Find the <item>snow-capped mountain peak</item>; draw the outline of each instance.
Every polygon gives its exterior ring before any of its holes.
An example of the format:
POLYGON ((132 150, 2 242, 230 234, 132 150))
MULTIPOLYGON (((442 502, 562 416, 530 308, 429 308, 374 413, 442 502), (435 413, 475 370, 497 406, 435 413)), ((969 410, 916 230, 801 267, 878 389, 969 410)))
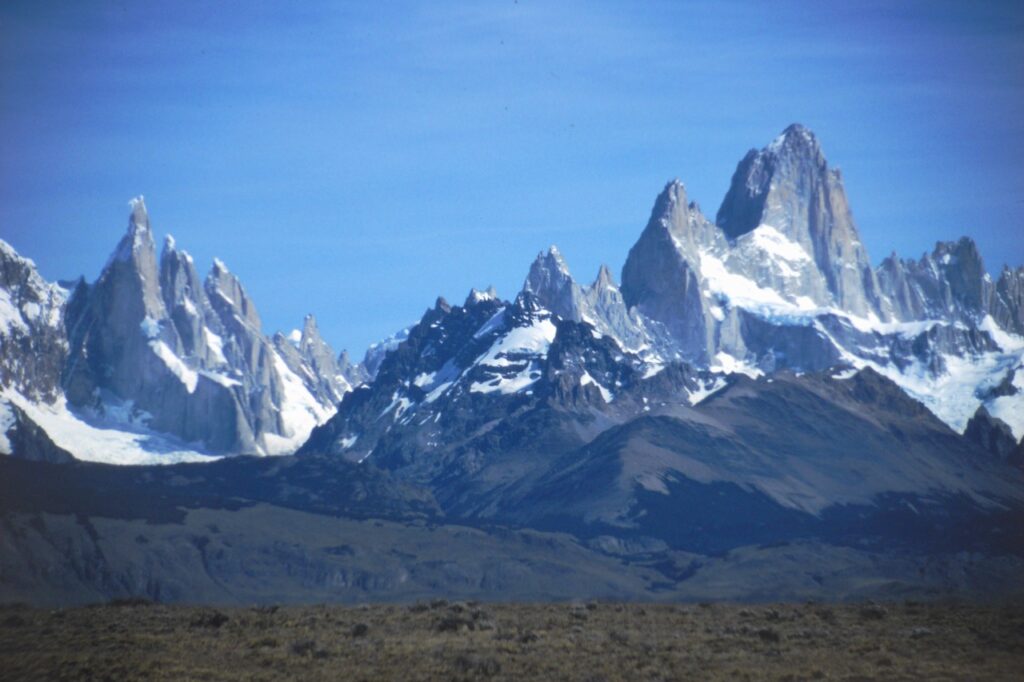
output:
MULTIPOLYGON (((334 353, 319 339, 313 322, 305 354, 292 367, 264 335, 255 305, 236 276, 216 260, 205 282, 198 277, 192 257, 168 237, 158 263, 150 221, 141 198, 132 202, 128 230, 95 283, 79 285, 67 307, 66 319, 70 348, 62 382, 68 410, 53 423, 83 420, 110 428, 138 429, 180 443, 163 451, 190 452, 200 457, 219 452, 271 454, 293 451, 316 424, 328 418, 348 385, 333 375, 322 387, 311 358, 330 358, 322 364, 333 373, 334 353)), ((140 461, 153 461, 154 452, 139 452, 140 461)), ((71 454, 87 456, 103 448, 87 449, 77 452, 71 454)))
POLYGON ((140 230, 150 230, 149 220, 144 198, 141 194, 129 200, 129 206, 131 210, 130 218, 131 224, 140 230))
POLYGON ((785 156, 810 159, 820 165, 825 165, 825 158, 818 140, 812 131, 799 123, 793 123, 788 126, 764 148, 768 152, 781 157, 785 156))
MULTIPOLYGON (((375 439, 415 418, 423 428, 423 446, 439 437, 447 418, 486 404, 490 419, 473 427, 494 428, 504 412, 551 398, 559 410, 585 410, 597 421, 628 418, 652 408, 677 410, 710 400, 738 374, 768 380, 781 373, 872 371, 897 385, 959 432, 973 419, 977 433, 1024 437, 1024 270, 1006 268, 993 281, 971 239, 940 243, 918 261, 888 257, 877 270, 872 268, 848 206, 840 175, 831 169, 814 134, 796 124, 740 162, 714 223, 706 217, 678 179, 666 183, 623 267, 620 286, 604 264, 591 284, 579 285, 556 246, 537 254, 514 301, 501 301, 494 290, 471 290, 461 307, 439 297, 416 324, 369 348, 359 366, 336 354, 324 340, 311 314, 293 334, 264 337, 256 307, 238 278, 218 259, 202 281, 190 256, 168 236, 157 262, 152 229, 142 200, 133 203, 126 234, 94 284, 79 283, 69 301, 42 285, 25 287, 32 270, 0 244, 0 261, 9 262, 0 307, 5 326, 40 334, 25 315, 46 308, 43 318, 56 320, 46 367, 31 370, 49 390, 31 400, 66 398, 67 411, 178 439, 205 452, 283 453, 292 451, 341 404, 341 416, 310 443, 357 458, 371 455, 375 439)), ((4 387, 27 385, 7 368, 4 387)), ((12 367, 28 367, 27 356, 19 355, 12 367)))
POLYGON ((475 288, 471 289, 464 303, 464 307, 477 303, 492 300, 498 300, 498 295, 494 286, 489 286, 486 290, 482 291, 475 288))
POLYGON ((531 266, 523 286, 523 291, 531 294, 536 297, 558 315, 567 319, 577 319, 580 314, 582 290, 573 278, 565 261, 555 246, 551 246, 546 252, 539 253, 531 266))

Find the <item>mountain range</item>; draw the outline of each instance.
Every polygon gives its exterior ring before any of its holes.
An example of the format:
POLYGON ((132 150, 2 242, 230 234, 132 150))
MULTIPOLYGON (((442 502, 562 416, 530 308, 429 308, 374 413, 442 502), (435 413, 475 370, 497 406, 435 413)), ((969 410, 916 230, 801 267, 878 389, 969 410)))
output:
POLYGON ((191 256, 168 237, 158 258, 143 199, 133 199, 127 232, 95 281, 46 283, 28 260, 0 241, 0 449, 5 482, 0 572, 7 596, 59 602, 137 594, 170 600, 406 598, 440 592, 477 595, 778 598, 912 594, 1024 593, 1024 311, 1024 265, 989 276, 973 241, 942 242, 918 260, 890 256, 874 267, 859 236, 838 169, 831 168, 812 132, 794 124, 764 148, 745 154, 713 221, 705 216, 677 179, 665 185, 617 280, 605 265, 590 285, 579 283, 554 245, 538 255, 514 299, 474 289, 460 306, 439 298, 418 323, 371 347, 359 364, 331 350, 308 315, 300 332, 265 336, 254 302, 221 260, 200 280, 191 256), (271 517, 317 526, 287 552, 271 517), (42 569, 60 558, 55 546, 72 548, 72 569, 52 576, 42 569), (265 585, 244 570, 245 563, 277 557, 265 585), (502 546, 491 562, 461 539, 470 527, 481 544, 502 546), (235 528, 230 541, 208 530, 210 526, 235 528), (441 560, 438 542, 460 548, 441 560))

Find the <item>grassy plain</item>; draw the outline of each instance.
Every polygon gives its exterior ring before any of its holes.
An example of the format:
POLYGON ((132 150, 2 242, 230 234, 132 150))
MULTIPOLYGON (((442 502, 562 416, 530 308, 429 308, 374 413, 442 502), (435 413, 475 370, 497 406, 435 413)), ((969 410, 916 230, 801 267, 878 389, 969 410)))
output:
POLYGON ((696 604, 678 605, 592 602, 526 604, 436 601, 402 605, 223 608, 152 605, 141 601, 53 611, 11 605, 0 608, 0 667, 6 680, 184 680, 446 680, 450 679, 541 680, 816 680, 1013 680, 1024 672, 1024 611, 1019 606, 904 602, 880 604, 696 604))

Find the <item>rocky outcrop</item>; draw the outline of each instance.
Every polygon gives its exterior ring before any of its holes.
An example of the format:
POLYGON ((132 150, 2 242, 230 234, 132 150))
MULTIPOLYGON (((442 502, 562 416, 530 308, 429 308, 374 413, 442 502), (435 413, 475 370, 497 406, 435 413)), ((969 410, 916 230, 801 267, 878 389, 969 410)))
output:
MULTIPOLYGON (((291 451, 342 402, 342 415, 310 441, 310 446, 354 460, 373 455, 394 463, 419 458, 445 438, 459 443, 477 429, 499 429, 506 414, 545 405, 557 407, 559 443, 574 441, 605 420, 619 420, 650 407, 642 399, 694 404, 720 388, 725 376, 873 369, 896 383, 959 432, 982 404, 1016 433, 1024 426, 1017 418, 1023 343, 1011 335, 1021 330, 1024 268, 1006 269, 993 284, 972 240, 943 243, 919 260, 888 259, 874 272, 856 229, 839 172, 828 165, 816 137, 795 124, 764 148, 741 160, 714 224, 675 179, 658 195, 648 221, 624 263, 621 288, 606 265, 590 285, 578 283, 555 246, 537 256, 516 298, 503 302, 494 290, 471 291, 462 307, 440 300, 418 323, 369 348, 361 365, 333 352, 310 315, 293 333, 265 337, 257 308, 240 281, 219 259, 202 280, 191 257, 168 237, 158 261, 143 200, 134 201, 128 230, 95 283, 78 282, 65 305, 57 288, 47 310, 63 309, 70 342, 66 363, 59 359, 62 330, 31 335, 41 352, 27 353, 13 334, 0 335, 5 356, 4 382, 59 397, 51 367, 63 365, 61 385, 74 409, 166 433, 214 452, 278 453, 291 451), (389 443, 416 412, 416 435, 395 451, 389 443)), ((48 292, 27 294, 17 267, 4 265, 14 329, 32 328, 27 315, 48 292)), ((497 446, 474 449, 467 466, 497 446)))
POLYGON ((998 461, 1010 461, 1015 455, 1018 448, 1018 443, 1008 425, 1000 419, 993 417, 983 406, 978 408, 974 416, 970 419, 964 432, 964 438, 977 446, 984 452, 998 461))
POLYGON ((613 337, 623 348, 637 350, 646 344, 650 335, 640 314, 629 310, 609 268, 601 264, 597 277, 589 287, 580 286, 571 274, 568 266, 555 246, 551 246, 548 251, 539 254, 532 265, 525 281, 522 291, 534 297, 541 306, 563 319, 591 324, 599 333, 613 337))
POLYGON ((643 316, 661 324, 677 343, 682 356, 697 362, 706 362, 710 354, 708 321, 701 287, 700 248, 706 244, 721 244, 725 239, 703 216, 696 204, 687 203, 685 189, 679 181, 673 181, 667 185, 657 199, 646 227, 628 254, 622 273, 622 293, 625 304, 643 316))
POLYGON ((217 259, 205 281, 200 280, 191 256, 167 238, 158 265, 150 222, 142 198, 133 201, 128 230, 95 284, 78 286, 68 307, 71 350, 63 380, 69 402, 103 416, 110 400, 129 407, 137 422, 216 452, 275 454, 296 448, 316 423, 327 418, 344 387, 335 376, 320 377, 319 368, 330 371, 334 354, 311 328, 306 351, 291 369, 263 334, 257 309, 239 280, 217 259))
POLYGON ((963 376, 1004 374, 1021 363, 1016 342, 1000 335, 1000 330, 1019 334, 1024 275, 1007 268, 994 286, 971 239, 941 244, 919 261, 890 257, 874 272, 853 220, 839 172, 828 165, 817 139, 802 126, 792 125, 764 149, 749 152, 738 167, 714 225, 705 219, 678 181, 672 181, 658 197, 648 223, 623 266, 622 293, 630 318, 639 321, 644 346, 663 359, 682 358, 729 372, 819 371, 836 364, 875 367, 922 399, 956 429, 961 429, 983 398, 984 386, 969 383, 963 376))
POLYGON ((579 320, 584 315, 586 308, 583 291, 573 278, 566 263, 556 246, 552 246, 545 252, 540 252, 531 266, 522 290, 533 295, 549 310, 564 319, 579 320))
POLYGON ((345 353, 335 357, 333 351, 320 335, 315 317, 311 313, 305 317, 302 332, 287 337, 279 332, 273 338, 275 349, 292 371, 301 378, 309 391, 323 404, 336 404, 352 387, 349 378, 354 371, 345 353))
POLYGON ((353 388, 369 380, 370 378, 364 366, 360 363, 356 363, 352 361, 347 350, 342 350, 339 354, 336 363, 340 376, 353 388))
POLYGON ((43 428, 32 420, 19 406, 9 401, 0 401, 0 454, 13 456, 20 459, 57 463, 66 463, 74 461, 74 457, 66 450, 56 445, 43 428))
POLYGON ((794 123, 769 145, 760 151, 751 150, 739 164, 715 221, 729 239, 735 240, 763 225, 771 226, 810 255, 827 284, 828 291, 837 307, 860 316, 874 313, 885 320, 888 316, 866 249, 861 242, 850 210, 839 170, 829 167, 817 139, 809 130, 794 123))
POLYGON ((894 253, 883 261, 878 270, 879 281, 898 318, 904 320, 944 320, 972 324, 979 324, 986 315, 991 315, 995 323, 1005 331, 1019 335, 1024 334, 1024 267, 1012 268, 1005 265, 995 283, 987 272, 976 244, 967 236, 955 242, 938 242, 931 253, 926 253, 919 260, 901 259, 894 253))
POLYGON ((1024 336, 1024 265, 1013 270, 1005 265, 995 285, 995 292, 991 307, 991 312, 997 324, 1005 330, 1024 336))
POLYGON ((222 367, 227 365, 223 347, 223 329, 217 322, 215 315, 191 256, 187 252, 178 250, 173 237, 167 236, 160 260, 160 286, 167 312, 181 342, 181 347, 177 350, 186 356, 195 358, 197 363, 209 368, 222 367))
POLYGON ((649 222, 629 254, 624 267, 622 292, 626 306, 647 324, 648 343, 665 356, 683 358, 702 364, 739 364, 771 370, 779 366, 805 370, 821 369, 841 354, 829 338, 815 339, 817 332, 794 328, 793 317, 812 318, 836 309, 860 317, 887 319, 889 311, 847 205, 840 175, 829 167, 815 138, 809 131, 795 124, 764 149, 750 152, 740 163, 715 224, 706 219, 678 180, 669 183, 656 201, 649 222), (650 332, 663 329, 670 342, 655 340, 650 332), (807 353, 792 352, 805 346, 807 353))
POLYGON ((194 352, 205 346, 202 305, 187 281, 197 279, 188 267, 188 260, 165 250, 163 272, 158 268, 151 228, 142 198, 133 201, 128 231, 94 285, 77 290, 68 323, 71 334, 71 352, 64 384, 71 404, 104 413, 107 393, 119 401, 129 401, 134 415, 155 430, 171 433, 187 441, 199 441, 212 450, 257 451, 255 436, 229 387, 198 372, 203 368, 194 352), (161 279, 169 283, 167 297, 187 338, 187 345, 168 311, 161 279), (182 320, 189 305, 196 310, 192 320, 182 320), (174 265, 184 263, 185 267, 175 272, 174 265))
POLYGON ((945 320, 977 324, 990 310, 993 302, 994 288, 987 273, 975 243, 969 238, 965 237, 956 242, 938 242, 931 254, 925 254, 918 260, 902 260, 893 255, 884 260, 878 270, 878 276, 883 291, 888 297, 897 318, 901 320, 945 320))
POLYGON ((39 275, 33 261, 20 256, 10 245, 0 239, 0 389, 17 391, 31 400, 53 403, 60 395, 60 377, 68 352, 63 316, 67 293, 62 288, 44 281, 39 275))

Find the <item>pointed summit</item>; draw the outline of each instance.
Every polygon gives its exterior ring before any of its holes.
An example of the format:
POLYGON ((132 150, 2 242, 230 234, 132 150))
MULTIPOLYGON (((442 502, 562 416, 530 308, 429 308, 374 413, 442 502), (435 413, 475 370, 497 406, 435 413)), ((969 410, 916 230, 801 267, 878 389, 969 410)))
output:
POLYGON ((621 293, 626 309, 636 308, 642 314, 658 322, 687 349, 693 349, 692 357, 699 358, 704 352, 706 341, 699 279, 701 252, 724 246, 725 240, 720 230, 708 221, 695 204, 688 202, 684 185, 677 179, 668 182, 656 199, 647 224, 637 241, 630 250, 622 270, 621 293))
POLYGON ((687 196, 684 184, 677 177, 667 183, 662 191, 656 199, 652 212, 651 220, 656 218, 664 220, 668 219, 671 213, 679 207, 685 208, 687 205, 687 196))
POLYGON ((127 297, 117 305, 126 305, 134 310, 135 302, 141 303, 141 316, 149 316, 159 320, 164 314, 163 305, 159 288, 156 249, 144 203, 141 196, 130 201, 131 210, 127 229, 106 263, 98 281, 107 283, 115 289, 124 293, 127 297), (134 301, 130 306, 128 300, 134 301))
POLYGON ((763 150, 779 156, 785 155, 813 160, 817 165, 824 165, 826 161, 817 138, 811 130, 798 123, 794 123, 789 126, 763 150))
POLYGON ((172 311, 178 306, 182 305, 191 310, 196 310, 205 303, 200 279, 194 267, 192 258, 186 251, 178 249, 175 240, 171 235, 166 235, 160 259, 160 272, 159 276, 161 288, 168 311, 172 311))
POLYGON ((472 288, 467 296, 463 307, 468 307, 472 305, 488 301, 497 300, 498 297, 497 292, 493 285, 488 287, 485 291, 481 291, 475 288, 472 288))
POLYGON ((941 308, 935 312, 957 309, 970 314, 982 316, 986 310, 992 293, 992 284, 987 280, 985 267, 975 242, 970 238, 965 236, 955 242, 938 242, 930 257, 931 263, 928 267, 929 271, 939 271, 943 272, 939 289, 942 300, 941 308))
POLYGON ((547 250, 539 253, 532 264, 523 288, 536 294, 540 292, 546 287, 555 282, 562 282, 567 279, 571 279, 570 271, 566 262, 556 246, 552 245, 547 250))
POLYGON ((261 322, 255 306, 237 277, 227 269, 226 265, 218 258, 214 258, 212 266, 204 283, 206 294, 214 309, 228 328, 232 327, 232 319, 235 318, 249 325, 258 332, 261 327, 261 322))
MULTIPOLYGON (((756 228, 761 224, 770 224, 791 239, 803 225, 795 224, 807 210, 806 204, 821 187, 829 185, 828 165, 817 139, 810 130, 799 124, 792 124, 769 144, 759 151, 751 149, 739 163, 732 179, 731 185, 717 213, 716 222, 731 240, 756 228)), ((840 184, 837 191, 843 192, 840 184)))
POLYGON ((353 371, 345 357, 346 368, 342 370, 334 350, 321 336, 314 315, 308 314, 304 317, 302 331, 294 330, 286 336, 278 332, 272 340, 281 358, 294 375, 302 380, 308 390, 323 404, 335 404, 351 388, 348 376, 353 371))
POLYGON ((523 293, 532 294, 540 304, 565 319, 579 320, 582 291, 573 278, 565 261, 556 247, 552 245, 546 252, 540 252, 532 264, 523 286, 523 293))
MULTIPOLYGON (((688 200, 686 189, 683 183, 677 178, 668 182, 656 198, 649 220, 640 240, 650 245, 657 244, 665 245, 687 259, 695 262, 698 250, 712 246, 717 241, 723 241, 719 230, 707 220, 696 203, 688 200)), ((627 258, 627 269, 633 269, 627 258)), ((627 279, 624 270, 623 283, 627 279)))
MULTIPOLYGON (((295 351, 285 358, 261 332, 258 311, 240 283, 221 261, 216 259, 204 283, 195 269, 193 259, 168 235, 158 264, 150 221, 142 197, 131 200, 128 228, 95 284, 76 288, 74 304, 67 308, 69 361, 63 381, 69 404, 103 411, 107 395, 149 415, 147 427, 215 451, 275 454, 296 447, 314 425, 329 412, 348 385, 336 376, 333 350, 317 341, 306 355, 318 361, 326 355, 322 374, 295 351), (297 357, 296 371, 287 363, 297 357)), ((306 320, 307 337, 317 337, 314 321, 306 320)), ((120 409, 110 417, 119 421, 120 409)))
POLYGON ((149 219, 143 196, 140 195, 128 201, 131 209, 130 223, 135 226, 141 229, 149 230, 149 219))
POLYGON ((130 261, 143 266, 150 260, 155 264, 155 247, 148 217, 143 198, 139 196, 130 200, 129 205, 131 209, 127 231, 118 244, 107 263, 107 268, 113 261, 130 261))
POLYGON ((596 290, 607 289, 617 289, 613 275, 609 267, 605 264, 601 264, 598 274, 592 286, 592 288, 596 290))
POLYGON ((827 283, 828 289, 836 304, 844 310, 860 315, 875 313, 885 320, 888 316, 880 297, 877 281, 850 210, 840 174, 829 167, 817 139, 811 131, 798 124, 792 124, 761 151, 750 150, 738 164, 729 189, 717 213, 716 222, 726 237, 733 241, 767 224, 810 255, 827 283))
POLYGON ((317 322, 315 317, 311 312, 304 317, 303 327, 301 333, 301 342, 304 347, 318 342, 322 342, 319 332, 317 322))

